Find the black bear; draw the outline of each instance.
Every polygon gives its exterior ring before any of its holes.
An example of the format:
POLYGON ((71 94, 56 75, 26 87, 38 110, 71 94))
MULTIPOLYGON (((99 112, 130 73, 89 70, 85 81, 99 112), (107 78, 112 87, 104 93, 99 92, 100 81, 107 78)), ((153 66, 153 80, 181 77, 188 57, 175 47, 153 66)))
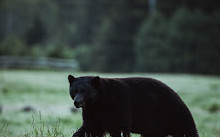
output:
POLYGON ((163 83, 157 80, 150 78, 104 78, 89 76, 80 77, 76 78, 70 75, 68 78, 70 85, 70 90, 69 88, 70 95, 74 101, 74 104, 77 108, 82 107, 83 124, 73 136, 74 137, 83 137, 85 136, 100 137, 108 133, 113 137, 118 137, 122 135, 126 137, 130 136, 130 133, 137 133, 147 137, 165 137, 169 135, 176 137, 197 137, 199 136, 192 116, 188 108, 177 94, 173 90, 163 83))

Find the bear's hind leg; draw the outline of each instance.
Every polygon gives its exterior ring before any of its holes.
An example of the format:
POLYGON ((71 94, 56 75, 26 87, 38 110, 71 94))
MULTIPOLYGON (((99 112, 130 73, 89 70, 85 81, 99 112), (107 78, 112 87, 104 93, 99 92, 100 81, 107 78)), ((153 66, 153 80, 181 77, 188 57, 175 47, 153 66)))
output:
POLYGON ((121 135, 124 137, 130 137, 130 132, 128 131, 122 131, 123 134, 121 135))
POLYGON ((158 136, 146 135, 142 135, 139 137, 167 137, 165 136, 158 136))
POLYGON ((103 137, 105 133, 102 131, 98 131, 94 132, 91 132, 89 137, 103 137))
POLYGON ((121 132, 119 131, 117 132, 110 132, 110 136, 113 137, 121 137, 121 132))

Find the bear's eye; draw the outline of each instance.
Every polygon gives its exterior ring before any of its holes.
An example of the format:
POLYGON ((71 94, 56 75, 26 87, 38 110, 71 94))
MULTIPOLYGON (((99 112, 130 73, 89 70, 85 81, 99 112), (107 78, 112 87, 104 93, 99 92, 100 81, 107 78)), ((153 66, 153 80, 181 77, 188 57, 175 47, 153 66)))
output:
POLYGON ((69 91, 72 92, 73 90, 72 86, 71 88, 70 86, 69 91))
POLYGON ((74 91, 75 94, 79 92, 78 91, 76 88, 74 91))

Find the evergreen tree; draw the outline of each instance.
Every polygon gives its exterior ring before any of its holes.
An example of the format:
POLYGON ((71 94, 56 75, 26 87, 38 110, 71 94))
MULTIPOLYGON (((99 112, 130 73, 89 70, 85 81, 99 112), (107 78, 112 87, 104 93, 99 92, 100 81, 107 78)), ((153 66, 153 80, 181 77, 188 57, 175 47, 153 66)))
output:
POLYGON ((136 53, 136 71, 147 72, 164 72, 169 70, 170 64, 170 50, 167 44, 166 37, 167 31, 166 24, 167 24, 166 20, 163 15, 159 13, 155 13, 155 14, 146 19, 141 26, 138 33, 135 44, 136 45, 135 49, 136 53))

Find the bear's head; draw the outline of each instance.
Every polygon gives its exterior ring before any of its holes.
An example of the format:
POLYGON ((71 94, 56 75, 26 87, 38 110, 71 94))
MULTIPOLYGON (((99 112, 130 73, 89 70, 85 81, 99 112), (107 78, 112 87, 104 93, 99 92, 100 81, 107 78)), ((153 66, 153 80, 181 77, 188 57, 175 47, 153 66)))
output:
POLYGON ((74 105, 78 108, 87 106, 87 105, 91 104, 95 101, 96 101, 97 96, 99 91, 100 83, 100 79, 97 75, 96 77, 91 76, 81 77, 75 78, 74 76, 70 75, 69 74, 68 79, 70 84, 69 91, 71 97, 74 101, 74 105))

